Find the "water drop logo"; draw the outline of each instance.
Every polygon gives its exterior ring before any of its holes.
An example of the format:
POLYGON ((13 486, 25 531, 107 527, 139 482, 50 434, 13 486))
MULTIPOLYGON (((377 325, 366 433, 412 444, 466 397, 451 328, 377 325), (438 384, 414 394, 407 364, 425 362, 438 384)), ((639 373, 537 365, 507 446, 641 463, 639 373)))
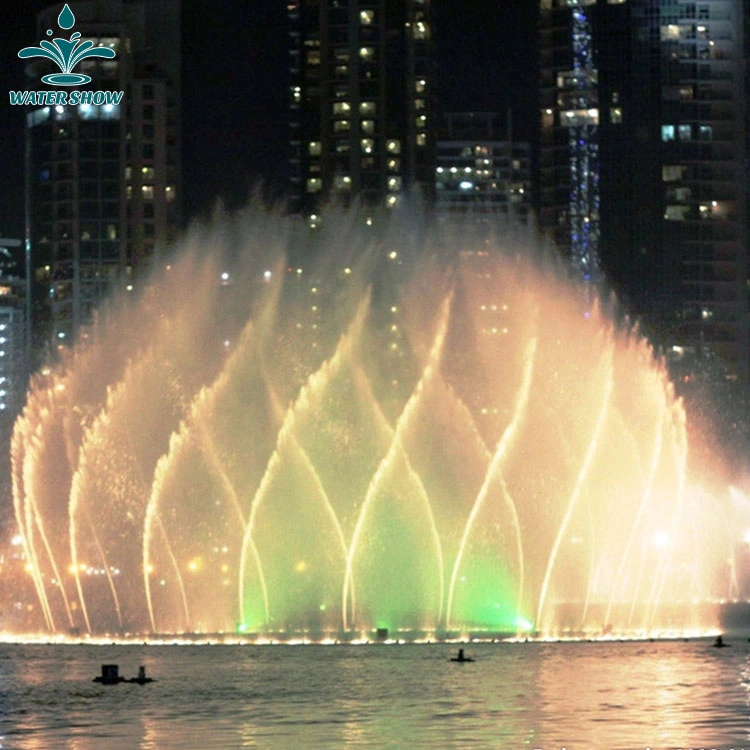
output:
MULTIPOLYGON (((56 86, 74 86, 88 83, 92 80, 90 76, 71 72, 78 62, 89 57, 114 58, 116 53, 109 48, 95 46, 91 40, 82 41, 80 32, 76 32, 71 35, 70 39, 56 38, 52 41, 42 40, 39 47, 26 47, 17 54, 21 58, 43 57, 54 61, 62 72, 43 76, 41 80, 45 83, 56 86)), ((67 2, 58 17, 58 24, 61 29, 68 30, 75 25, 75 17, 67 2)), ((48 30, 46 35, 51 36, 54 31, 48 30)))

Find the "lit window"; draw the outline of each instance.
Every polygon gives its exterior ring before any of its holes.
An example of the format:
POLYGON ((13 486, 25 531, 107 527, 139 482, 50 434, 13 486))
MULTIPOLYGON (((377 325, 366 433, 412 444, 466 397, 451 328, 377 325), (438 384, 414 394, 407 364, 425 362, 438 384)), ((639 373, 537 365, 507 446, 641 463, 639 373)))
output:
POLYGON ((373 135, 375 131, 375 124, 373 120, 363 120, 361 123, 361 129, 363 133, 369 135, 373 135))
POLYGON ((339 133, 344 132, 348 132, 350 129, 350 121, 346 120, 334 121, 334 132, 339 133))
POLYGON ((675 140, 675 129, 674 125, 662 125, 661 129, 661 133, 662 141, 666 142, 675 140))
POLYGON ((667 25, 661 26, 660 31, 662 41, 678 40, 680 37, 680 27, 675 24, 671 24, 667 25))
POLYGON ((307 181, 307 193, 314 193, 322 191, 322 182, 320 178, 309 178, 307 181))
POLYGON ((143 179, 153 180, 155 175, 155 171, 153 167, 145 167, 145 166, 141 168, 141 172, 143 179))
POLYGON ((361 47, 359 51, 359 55, 362 60, 366 62, 370 62, 374 60, 375 53, 375 49, 372 47, 361 47))
POLYGON ((348 116, 351 111, 351 106, 349 102, 342 101, 340 102, 334 102, 333 107, 333 111, 334 115, 341 115, 348 116))
POLYGON ((622 124, 622 107, 610 107, 610 120, 612 124, 622 124))
POLYGON ((689 207, 684 205, 668 205, 665 210, 664 219, 668 221, 684 221, 688 219, 689 215, 689 207))
POLYGON ((344 192, 351 190, 351 185, 352 181, 350 176, 346 175, 338 175, 335 179, 335 186, 336 190, 344 192))
POLYGON ((597 108, 590 109, 570 110, 562 113, 564 120, 563 124, 568 127, 572 127, 589 124, 594 125, 598 124, 599 120, 599 112, 597 108))
POLYGON ((368 116, 373 116, 376 111, 376 106, 375 102, 361 102, 359 106, 359 111, 361 115, 368 116))
POLYGON ((422 132, 416 135, 416 145, 422 147, 427 146, 427 138, 426 133, 422 132))
POLYGON ((175 190, 173 186, 165 186, 165 192, 166 202, 172 202, 175 198, 175 190))
POLYGON ((712 126, 708 125, 701 125, 699 128, 699 132, 700 140, 705 141, 711 141, 713 136, 712 126))
POLYGON ((427 83, 425 79, 419 79, 415 81, 415 89, 416 93, 421 94, 425 93, 427 88, 427 83))
POLYGON ((387 183, 389 191, 400 191, 402 186, 402 182, 401 177, 395 176, 391 176, 393 177, 389 177, 387 183))
POLYGON ((371 25, 374 21, 375 14, 374 10, 361 10, 360 13, 360 23, 363 25, 371 25))
POLYGON ((374 139, 367 138, 361 140, 361 147, 363 152, 367 154, 373 153, 375 142, 374 144, 374 139))
POLYGON ((662 168, 662 178, 664 182, 673 182, 683 179, 686 167, 679 165, 664 165, 662 168))
POLYGON ((153 200, 154 196, 154 185, 143 185, 141 188, 144 200, 153 200))
POLYGON ((387 164, 388 170, 396 172, 400 170, 400 159, 396 158, 389 158, 387 164))
POLYGON ((310 142, 308 147, 308 151, 311 156, 320 156, 322 152, 322 144, 319 140, 310 142))
POLYGON ((429 27, 426 23, 422 21, 417 21, 413 26, 413 35, 415 39, 420 40, 424 40, 429 38, 429 27))
POLYGON ((419 98, 415 100, 415 110, 420 111, 425 110, 426 108, 426 103, 425 99, 419 98))
POLYGON ((682 141, 690 141, 692 138, 692 130, 691 125, 687 124, 682 124, 678 126, 679 139, 682 141))
POLYGON ((401 146, 400 141, 396 140, 387 140, 387 149, 389 153, 396 154, 401 154, 401 146))
POLYGON ((419 115, 416 119, 416 126, 421 129, 425 128, 427 123, 427 117, 424 115, 419 115))
POLYGON ((313 66, 320 65, 321 59, 319 50, 311 50, 307 52, 307 61, 308 65, 313 66))

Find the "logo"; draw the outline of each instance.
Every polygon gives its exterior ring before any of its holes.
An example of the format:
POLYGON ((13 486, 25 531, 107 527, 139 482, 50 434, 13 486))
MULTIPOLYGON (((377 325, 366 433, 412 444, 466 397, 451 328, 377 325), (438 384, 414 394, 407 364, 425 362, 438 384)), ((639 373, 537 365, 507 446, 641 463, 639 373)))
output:
MULTIPOLYGON (((43 76, 41 80, 45 83, 56 86, 74 86, 88 83, 92 80, 90 76, 71 72, 78 62, 89 57, 114 58, 116 53, 111 49, 104 47, 96 47, 91 40, 81 41, 81 35, 78 31, 71 35, 70 39, 56 38, 51 42, 47 40, 42 40, 39 47, 26 47, 18 53, 19 58, 43 57, 54 61, 62 72, 43 76)), ((58 17, 58 23, 61 29, 68 30, 75 25, 75 17, 67 3, 58 17)), ((48 30, 47 35, 52 37, 53 31, 48 30)))
MULTIPOLYGON (((116 56, 115 51, 107 47, 96 46, 92 40, 82 41, 80 32, 75 32, 67 39, 58 37, 51 40, 42 40, 39 47, 26 47, 18 52, 18 57, 23 59, 37 57, 47 58, 55 62, 62 72, 44 75, 40 81, 53 86, 77 86, 88 83, 93 79, 89 75, 72 72, 77 63, 86 58, 96 57, 110 59, 116 56)), ((99 105, 119 105, 124 95, 123 91, 72 91, 69 96, 66 91, 44 90, 46 91, 10 91, 10 105, 32 106, 99 105)), ((66 31, 74 26, 76 18, 67 3, 58 16, 58 25, 66 31)), ((53 30, 47 30, 47 35, 52 36, 53 30)))

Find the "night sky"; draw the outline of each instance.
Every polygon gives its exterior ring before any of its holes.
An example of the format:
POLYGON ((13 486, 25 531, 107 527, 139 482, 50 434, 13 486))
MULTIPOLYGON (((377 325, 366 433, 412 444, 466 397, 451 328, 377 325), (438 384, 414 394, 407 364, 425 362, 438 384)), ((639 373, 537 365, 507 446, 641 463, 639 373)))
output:
MULTIPOLYGON (((288 72, 286 4, 281 0, 250 0, 232 1, 183 0, 183 136, 185 219, 207 216, 219 198, 231 210, 242 206, 256 187, 263 186, 267 195, 281 196, 286 184, 287 102, 288 72)), ((492 3, 482 0, 435 0, 439 106, 445 111, 504 111, 513 106, 516 139, 530 137, 535 115, 535 31, 536 3, 532 0, 508 0, 492 3)), ((29 88, 23 77, 23 62, 16 55, 22 47, 37 44, 35 14, 51 4, 48 0, 24 0, 20 3, 4 2, 0 10, 0 173, 0 236, 23 236, 23 120, 21 108, 9 106, 7 90, 29 88)), ((70 3, 75 14, 75 0, 70 3)))

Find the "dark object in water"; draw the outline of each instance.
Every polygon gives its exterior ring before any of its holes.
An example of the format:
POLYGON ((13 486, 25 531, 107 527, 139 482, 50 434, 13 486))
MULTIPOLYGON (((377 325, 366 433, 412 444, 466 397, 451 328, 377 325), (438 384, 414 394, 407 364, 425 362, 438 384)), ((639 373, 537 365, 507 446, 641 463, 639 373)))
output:
POLYGON ((146 677, 145 667, 140 665, 139 669, 138 676, 134 678, 127 679, 119 675, 119 665, 115 664, 104 664, 100 667, 102 672, 101 676, 95 677, 92 681, 107 685, 112 685, 122 683, 135 683, 141 685, 155 681, 153 678, 146 677))
POLYGON ((718 635, 715 640, 713 646, 717 648, 729 647, 731 644, 724 643, 722 635, 718 635))
POLYGON ((119 665, 115 664, 103 664, 101 667, 101 676, 93 678, 93 681, 101 683, 105 685, 111 685, 126 681, 124 677, 119 676, 119 665))
POLYGON ((145 666, 140 666, 139 668, 138 677, 127 680, 127 682, 132 683, 136 683, 141 685, 155 681, 153 678, 146 677, 145 666))
POLYGON ((458 656, 450 659, 453 662, 462 662, 460 663, 469 662, 473 662, 474 659, 465 656, 463 647, 458 650, 458 656))

